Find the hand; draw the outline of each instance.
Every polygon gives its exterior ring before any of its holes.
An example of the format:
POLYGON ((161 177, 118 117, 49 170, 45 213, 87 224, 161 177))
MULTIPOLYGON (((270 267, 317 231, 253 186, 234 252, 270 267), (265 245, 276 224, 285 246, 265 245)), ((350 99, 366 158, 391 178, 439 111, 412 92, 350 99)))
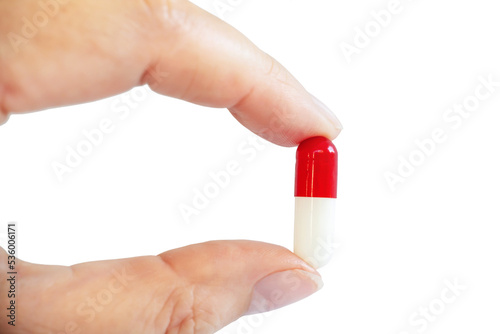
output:
MULTIPOLYGON (((4 315, 0 325, 0 333, 49 334, 104 333, 108 334, 141 333, 147 334, 174 333, 213 333, 243 315, 271 310, 301 299, 317 291, 322 285, 319 274, 288 250, 274 245, 250 241, 221 241, 188 246, 154 256, 79 264, 70 267, 37 265, 21 261, 17 263, 18 277, 17 314, 16 327, 9 326, 4 315)), ((7 293, 9 285, 4 276, 7 271, 7 254, 0 247, 1 293, 1 310, 7 310, 7 293)))
MULTIPOLYGON (((279 145, 294 146, 311 136, 324 136, 334 140, 342 128, 338 120, 325 106, 306 91, 289 72, 271 57, 264 53, 233 28, 185 0, 124 0, 120 1, 94 0, 77 1, 61 0, 0 0, 0 110, 0 122, 7 120, 9 114, 91 101, 126 91, 137 85, 147 84, 156 92, 210 107, 225 107, 245 126, 257 134, 279 145), (44 16, 39 13, 46 13, 47 23, 37 26, 31 18, 44 16)), ((298 257, 281 247, 250 241, 222 241, 195 245, 167 252, 158 256, 81 264, 70 267, 44 266, 19 262, 18 326, 12 327, 1 321, 0 328, 1 333, 212 333, 248 312, 260 312, 286 305, 315 292, 321 285, 319 274, 298 257)), ((2 278, 0 307, 4 308, 8 282, 2 278)), ((6 253, 0 249, 0 267, 6 265, 6 253)))

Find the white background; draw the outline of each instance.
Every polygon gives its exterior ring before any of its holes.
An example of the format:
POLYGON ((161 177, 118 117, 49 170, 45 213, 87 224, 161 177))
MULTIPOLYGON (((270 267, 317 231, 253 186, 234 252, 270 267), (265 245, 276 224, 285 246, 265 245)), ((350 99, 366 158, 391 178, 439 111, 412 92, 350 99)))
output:
MULTIPOLYGON (((334 110, 346 128, 335 143, 340 153, 339 192, 336 232, 338 245, 333 261, 321 271, 326 285, 322 291, 302 302, 262 316, 243 318, 220 332, 225 333, 449 333, 499 333, 500 293, 500 222, 499 199, 500 87, 455 129, 443 119, 447 109, 473 95, 481 76, 500 80, 500 24, 496 2, 489 0, 459 1, 401 0, 401 12, 348 62, 340 47, 342 42, 353 44, 357 26, 361 29, 374 18, 369 13, 387 8, 389 1, 297 1, 233 0, 234 8, 222 17, 286 66, 307 88, 334 110), (447 140, 436 148, 414 172, 391 191, 384 173, 397 171, 400 156, 407 159, 418 149, 414 141, 429 138, 436 127, 444 130, 447 140), (421 308, 437 305, 446 280, 457 281, 467 288, 424 328, 410 323, 409 318, 421 308)), ((38 263, 67 265, 87 261, 155 254, 184 245, 215 239, 252 239, 293 247, 293 181, 295 149, 266 144, 254 156, 238 154, 238 147, 256 137, 234 120, 227 111, 204 108, 152 93, 122 120, 112 108, 123 96, 77 106, 12 117, 0 130, 0 222, 3 227, 11 220, 19 223, 19 253, 24 260, 38 263), (179 204, 192 202, 195 189, 202 189, 209 180, 209 172, 221 171, 231 159, 239 162, 243 171, 188 224, 179 213, 179 204), (113 121, 114 129, 72 173, 65 174, 61 183, 52 169, 53 161, 64 162, 68 146, 75 148, 85 138, 81 131, 94 129, 106 117, 113 121)), ((194 2, 216 14, 213 0, 194 2)))

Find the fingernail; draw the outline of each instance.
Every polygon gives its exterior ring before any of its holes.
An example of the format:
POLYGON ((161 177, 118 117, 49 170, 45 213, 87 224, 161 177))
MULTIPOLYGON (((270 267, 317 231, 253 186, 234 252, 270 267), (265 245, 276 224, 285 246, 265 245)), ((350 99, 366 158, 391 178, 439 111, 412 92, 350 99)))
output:
POLYGON ((339 133, 343 128, 343 127, 340 121, 337 117, 325 104, 315 97, 315 96, 311 95, 312 98, 314 102, 319 108, 321 112, 334 126, 339 133))
POLYGON ((303 299, 319 290, 323 287, 323 282, 320 276, 303 270, 292 270, 274 273, 260 280, 254 287, 252 298, 249 308, 246 315, 265 312, 277 309, 303 299))

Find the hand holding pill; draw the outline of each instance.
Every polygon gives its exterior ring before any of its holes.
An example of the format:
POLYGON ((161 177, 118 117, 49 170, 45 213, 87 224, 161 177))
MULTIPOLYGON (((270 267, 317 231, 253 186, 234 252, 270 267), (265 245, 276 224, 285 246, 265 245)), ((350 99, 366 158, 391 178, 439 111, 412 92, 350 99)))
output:
MULTIPOLYGON (((283 247, 254 241, 214 241, 171 250, 159 255, 79 264, 70 267, 37 265, 19 260, 17 264, 20 272, 18 308, 23 317, 14 329, 0 322, 0 333, 213 333, 244 315, 276 309, 306 297, 320 289, 323 283, 317 269, 329 260, 315 251, 315 236, 331 235, 336 191, 336 150, 331 141, 340 133, 342 126, 332 112, 314 97, 281 65, 232 27, 187 1, 143 0, 88 0, 84 1, 50 0, 0 0, 0 36, 6 36, 0 40, 0 124, 7 128, 9 115, 92 101, 124 92, 136 86, 148 84, 155 92, 201 105, 228 109, 240 123, 255 133, 281 146, 293 147, 303 142, 298 151, 296 195, 295 254, 283 247), (50 21, 45 25, 36 25, 44 14, 50 21), (273 128, 272 123, 278 116, 283 123, 273 128), (280 117, 289 112, 294 118, 280 117)), ((0 248, 0 272, 5 273, 8 254, 0 248)), ((0 308, 6 309, 4 296, 2 292, 0 308)), ((4 290, 6 282, 2 277, 0 292, 4 290)))

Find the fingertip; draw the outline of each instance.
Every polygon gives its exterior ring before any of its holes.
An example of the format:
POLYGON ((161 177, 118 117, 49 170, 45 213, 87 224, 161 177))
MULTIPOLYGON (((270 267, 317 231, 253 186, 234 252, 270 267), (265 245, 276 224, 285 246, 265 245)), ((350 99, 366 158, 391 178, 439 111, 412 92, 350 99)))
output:
POLYGON ((291 74, 285 75, 284 72, 289 73, 281 65, 277 64, 281 68, 263 76, 256 76, 255 83, 241 101, 229 109, 235 118, 244 126, 259 136, 279 146, 292 147, 299 145, 303 140, 313 137, 322 136, 333 140, 338 137, 343 127, 337 116, 322 102, 303 88, 291 74))

